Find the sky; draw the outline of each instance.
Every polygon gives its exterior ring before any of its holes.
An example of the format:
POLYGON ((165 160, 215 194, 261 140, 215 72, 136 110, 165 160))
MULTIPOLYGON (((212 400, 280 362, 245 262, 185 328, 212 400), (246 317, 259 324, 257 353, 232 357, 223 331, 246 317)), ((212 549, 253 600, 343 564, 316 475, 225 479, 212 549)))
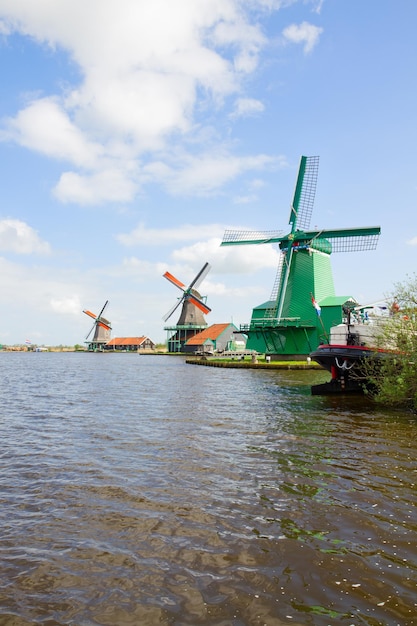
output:
MULTIPOLYGON (((301 155, 321 157, 311 227, 325 228, 381 226, 381 234, 376 251, 332 254, 336 295, 350 295, 363 305, 383 299, 417 270, 417 37, 417 2, 405 0, 175 0, 0 0, 0 344, 82 345, 92 324, 84 309, 99 313, 106 300, 113 337, 146 335, 158 343, 166 341, 164 316, 182 294, 162 276, 168 270, 187 286, 207 261, 212 267, 199 289, 211 310, 207 323, 249 323, 253 307, 269 299, 278 265, 278 249, 272 245, 219 247, 225 229, 289 231, 289 212, 301 155)), ((177 312, 167 323, 176 324, 177 312)))

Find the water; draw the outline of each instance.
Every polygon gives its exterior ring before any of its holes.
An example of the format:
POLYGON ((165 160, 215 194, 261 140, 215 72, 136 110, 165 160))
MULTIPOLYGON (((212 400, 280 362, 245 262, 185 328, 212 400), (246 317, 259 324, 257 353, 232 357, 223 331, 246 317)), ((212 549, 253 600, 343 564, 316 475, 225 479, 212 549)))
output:
POLYGON ((340 399, 311 396, 309 384, 322 373, 209 368, 187 365, 182 357, 106 354, 0 353, 1 386, 0 455, 0 626, 55 625, 95 626, 100 625, 250 626, 309 625, 417 625, 416 461, 417 419, 408 413, 383 410, 366 403, 363 398, 340 399))

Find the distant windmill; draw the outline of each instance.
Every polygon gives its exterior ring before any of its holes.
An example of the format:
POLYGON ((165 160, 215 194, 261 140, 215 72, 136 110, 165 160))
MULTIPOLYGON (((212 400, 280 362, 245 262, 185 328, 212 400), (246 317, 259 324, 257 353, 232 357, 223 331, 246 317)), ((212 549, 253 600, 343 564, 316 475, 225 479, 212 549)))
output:
POLYGON ((164 317, 164 321, 168 320, 182 304, 182 307, 180 316, 175 326, 165 328, 172 334, 168 339, 168 350, 171 352, 180 352, 185 342, 191 337, 206 327, 207 323, 204 318, 204 314, 208 314, 211 310, 206 304, 204 299, 197 290, 211 268, 210 264, 206 262, 202 268, 190 283, 188 287, 169 272, 165 272, 163 276, 180 290, 182 291, 182 295, 175 304, 164 317))
POLYGON ((111 326, 110 321, 103 317, 103 314, 108 304, 108 301, 106 301, 98 316, 86 309, 82 312, 94 319, 94 323, 86 337, 86 342, 94 330, 93 339, 88 342, 89 346, 89 349, 96 350, 102 348, 104 344, 110 340, 111 332, 111 326))
MULTIPOLYGON (((318 156, 308 157, 302 156, 289 218, 291 230, 287 235, 277 231, 262 232, 256 231, 226 231, 221 246, 232 245, 278 243, 281 253, 277 274, 270 300, 253 310, 251 323, 246 329, 248 336, 247 348, 262 352, 267 351, 282 354, 305 354, 316 348, 322 333, 326 334, 329 330, 332 320, 327 323, 323 316, 319 320, 312 318, 313 305, 332 297, 333 311, 334 316, 336 304, 330 258, 331 252, 349 252, 370 250, 375 249, 380 232, 380 227, 357 228, 328 230, 309 230, 315 195, 319 161, 318 156)), ((321 308, 316 306, 317 312, 321 308)))
POLYGON ((201 283, 209 272, 211 267, 207 261, 200 271, 195 277, 188 287, 167 271, 163 276, 184 293, 178 301, 163 318, 165 322, 170 318, 178 307, 183 304, 182 312, 177 324, 198 323, 202 320, 205 323, 200 311, 207 315, 211 310, 205 303, 199 293, 196 289, 201 283))

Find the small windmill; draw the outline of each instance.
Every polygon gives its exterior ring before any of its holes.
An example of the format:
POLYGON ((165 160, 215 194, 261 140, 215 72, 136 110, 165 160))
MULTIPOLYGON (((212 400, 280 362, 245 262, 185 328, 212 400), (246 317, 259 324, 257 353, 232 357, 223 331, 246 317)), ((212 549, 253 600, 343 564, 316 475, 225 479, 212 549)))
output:
POLYGON ((108 304, 108 301, 106 301, 98 316, 86 309, 82 312, 94 319, 94 323, 86 337, 86 342, 89 350, 98 350, 102 349, 104 344, 105 344, 110 340, 111 330, 111 324, 107 319, 102 316, 108 304), (93 330, 94 330, 93 340, 87 341, 93 330))
MULTIPOLYGON (((278 269, 270 300, 253 310, 247 347, 261 351, 272 351, 281 354, 306 354, 317 347, 320 332, 328 333, 329 328, 324 327, 322 318, 319 323, 311 319, 312 305, 327 298, 335 298, 330 256, 334 252, 355 252, 375 249, 380 233, 380 227, 376 227, 324 230, 309 230, 316 189, 319 161, 318 156, 308 157, 302 156, 289 218, 291 229, 287 235, 277 231, 262 232, 254 231, 226 231, 221 246, 278 243, 281 253, 278 269)), ((315 307, 319 313, 321 307, 315 307)))
POLYGON ((204 299, 197 290, 211 268, 210 264, 206 262, 201 269, 188 286, 188 287, 169 272, 165 272, 163 276, 180 290, 182 291, 182 295, 174 305, 163 318, 165 322, 171 317, 178 308, 182 305, 181 313, 176 325, 164 328, 171 334, 168 338, 168 350, 171 352, 180 352, 185 342, 191 337, 205 328, 208 325, 204 318, 204 314, 208 314, 211 310, 206 304, 204 299))

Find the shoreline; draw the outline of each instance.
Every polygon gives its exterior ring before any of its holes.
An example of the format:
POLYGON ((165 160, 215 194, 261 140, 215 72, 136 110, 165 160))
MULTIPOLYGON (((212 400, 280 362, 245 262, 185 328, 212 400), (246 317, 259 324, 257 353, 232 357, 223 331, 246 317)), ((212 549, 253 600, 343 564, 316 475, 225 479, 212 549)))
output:
POLYGON ((261 362, 243 361, 223 360, 210 360, 201 356, 200 358, 187 358, 185 363, 189 364, 212 367, 235 368, 257 369, 304 370, 308 370, 325 371, 319 364, 311 362, 281 361, 267 363, 263 361, 261 362))

